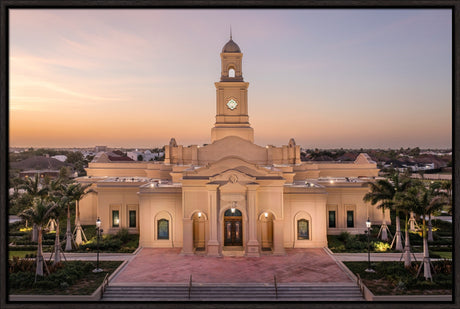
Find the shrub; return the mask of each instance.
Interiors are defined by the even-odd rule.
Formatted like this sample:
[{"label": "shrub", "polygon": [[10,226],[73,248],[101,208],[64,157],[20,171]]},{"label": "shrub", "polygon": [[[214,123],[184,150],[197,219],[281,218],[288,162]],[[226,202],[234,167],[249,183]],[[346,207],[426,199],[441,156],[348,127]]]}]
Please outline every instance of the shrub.
[{"label": "shrub", "polygon": [[375,251],[382,252],[384,252],[391,249],[391,245],[385,242],[375,241],[377,242],[373,242],[372,245],[373,246]]},{"label": "shrub", "polygon": [[9,279],[8,283],[10,288],[27,288],[32,286],[34,282],[35,278],[35,273],[33,272],[17,272],[13,273],[9,273]]},{"label": "shrub", "polygon": [[23,272],[34,272],[35,270],[35,260],[23,259],[18,258],[20,257],[12,257],[14,258],[8,260],[9,270],[10,273]]},{"label": "shrub", "polygon": [[130,235],[128,229],[124,228],[122,228],[116,233],[116,237],[120,239],[122,243],[125,243],[129,241],[130,237]]},{"label": "shrub", "polygon": [[351,235],[349,235],[351,234],[347,232],[343,232],[339,234],[337,238],[337,239],[346,243],[349,239]]}]

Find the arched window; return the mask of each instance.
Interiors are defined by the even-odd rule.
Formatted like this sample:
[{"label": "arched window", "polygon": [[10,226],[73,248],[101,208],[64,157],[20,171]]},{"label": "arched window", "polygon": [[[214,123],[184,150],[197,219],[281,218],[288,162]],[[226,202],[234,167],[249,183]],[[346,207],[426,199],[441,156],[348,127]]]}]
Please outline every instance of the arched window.
[{"label": "arched window", "polygon": [[297,221],[297,239],[300,240],[308,240],[309,238],[309,221],[305,219],[301,219]]},{"label": "arched window", "polygon": [[161,219],[157,221],[158,226],[157,231],[157,238],[159,239],[163,239],[168,240],[169,238],[169,221],[165,219]]},{"label": "arched window", "polygon": [[234,78],[235,76],[235,70],[232,68],[230,68],[229,71],[229,76],[230,78]]},{"label": "arched window", "polygon": [[239,210],[235,208],[230,208],[232,209],[228,209],[224,214],[224,216],[235,216],[237,217],[242,216],[241,210],[240,212]]}]

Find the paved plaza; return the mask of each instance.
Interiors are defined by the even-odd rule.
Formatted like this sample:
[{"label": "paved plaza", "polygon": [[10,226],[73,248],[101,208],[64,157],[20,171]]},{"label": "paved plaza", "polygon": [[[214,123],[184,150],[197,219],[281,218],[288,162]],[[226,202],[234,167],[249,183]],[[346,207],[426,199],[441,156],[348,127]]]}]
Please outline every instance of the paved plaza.
[{"label": "paved plaza", "polygon": [[351,279],[342,271],[334,260],[322,249],[286,249],[286,255],[282,256],[267,255],[259,257],[212,257],[195,255],[191,256],[180,255],[180,249],[165,249],[145,248],[140,251],[112,281],[111,284],[135,284],[176,283],[188,283],[191,274],[194,283],[273,283],[275,274],[278,283],[335,283],[352,283]]}]

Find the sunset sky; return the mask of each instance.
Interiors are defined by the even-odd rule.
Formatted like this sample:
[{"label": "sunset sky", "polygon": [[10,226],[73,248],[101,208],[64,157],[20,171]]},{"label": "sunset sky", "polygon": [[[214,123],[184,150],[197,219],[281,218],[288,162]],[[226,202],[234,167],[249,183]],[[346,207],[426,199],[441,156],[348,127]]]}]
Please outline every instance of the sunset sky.
[{"label": "sunset sky", "polygon": [[10,147],[91,147],[97,145],[146,148],[162,147],[173,137],[182,145],[210,143],[210,130],[215,121],[215,83],[220,79],[220,51],[229,38],[229,29],[231,24],[234,40],[243,51],[243,78],[249,83],[248,96],[250,122],[255,131],[255,143],[261,145],[284,145],[292,137],[304,148],[398,148],[403,147],[452,148],[452,12],[446,9],[374,10],[337,9],[333,10],[271,10],[267,9],[237,10],[198,9],[190,10],[140,9],[122,10],[62,10],[14,9],[10,12],[10,103]]}]

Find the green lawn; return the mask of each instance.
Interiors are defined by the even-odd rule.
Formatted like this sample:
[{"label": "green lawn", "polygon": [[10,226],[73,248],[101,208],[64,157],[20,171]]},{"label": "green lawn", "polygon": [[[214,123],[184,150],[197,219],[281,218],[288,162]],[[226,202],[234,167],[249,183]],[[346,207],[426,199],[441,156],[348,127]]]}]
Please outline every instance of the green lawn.
[{"label": "green lawn", "polygon": [[9,259],[10,259],[14,256],[16,257],[23,258],[28,254],[36,254],[36,251],[9,251]]},{"label": "green lawn", "polygon": [[434,251],[431,253],[438,255],[442,258],[447,259],[452,259],[452,252],[435,251]]}]

